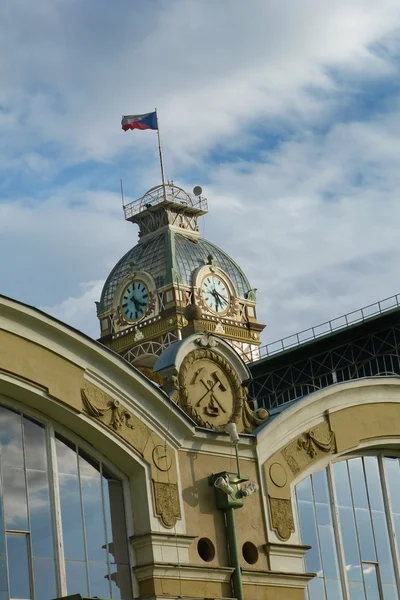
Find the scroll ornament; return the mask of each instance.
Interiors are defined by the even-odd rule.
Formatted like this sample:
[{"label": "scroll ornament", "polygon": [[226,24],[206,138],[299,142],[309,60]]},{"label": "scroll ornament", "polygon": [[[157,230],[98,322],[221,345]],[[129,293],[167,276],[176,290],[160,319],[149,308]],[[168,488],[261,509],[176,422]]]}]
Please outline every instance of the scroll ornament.
[{"label": "scroll ornament", "polygon": [[335,437],[334,432],[330,431],[328,440],[325,442],[319,439],[318,438],[314,430],[310,430],[310,431],[302,435],[298,440],[298,444],[300,448],[303,448],[310,457],[310,458],[314,458],[318,453],[318,449],[323,452],[327,453],[332,451],[335,447]]},{"label": "scroll ornament", "polygon": [[314,428],[302,434],[283,449],[282,453],[293,474],[296,475],[305,469],[312,462],[325,454],[332,453],[336,451],[336,441],[334,433],[331,430],[328,422],[322,422]]},{"label": "scroll ornament", "polygon": [[134,426],[130,423],[132,416],[126,409],[122,408],[118,400],[110,400],[105,407],[96,407],[94,403],[90,401],[84,389],[82,389],[81,392],[82,401],[85,408],[89,415],[98,418],[106,417],[109,413],[110,417],[108,425],[112,427],[117,431],[124,425],[130,429],[134,429]]}]

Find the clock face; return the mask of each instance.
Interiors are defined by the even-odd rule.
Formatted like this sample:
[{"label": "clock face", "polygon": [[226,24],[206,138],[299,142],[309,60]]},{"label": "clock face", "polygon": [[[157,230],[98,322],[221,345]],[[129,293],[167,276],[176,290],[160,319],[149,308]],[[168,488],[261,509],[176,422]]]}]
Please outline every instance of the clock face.
[{"label": "clock face", "polygon": [[229,292],[227,287],[223,281],[216,275],[209,275],[202,281],[201,291],[202,297],[207,306],[216,313],[224,313],[229,307]]},{"label": "clock face", "polygon": [[147,309],[149,301],[149,293],[147,288],[142,281],[138,280],[134,281],[126,287],[121,300],[123,314],[130,320],[135,321],[143,317]]}]

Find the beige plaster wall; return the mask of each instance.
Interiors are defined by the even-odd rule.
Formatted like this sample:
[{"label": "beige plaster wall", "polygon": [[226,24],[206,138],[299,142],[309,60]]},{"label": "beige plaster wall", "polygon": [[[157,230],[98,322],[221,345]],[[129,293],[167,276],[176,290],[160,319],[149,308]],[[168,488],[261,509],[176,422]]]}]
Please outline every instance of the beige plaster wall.
[{"label": "beige plaster wall", "polygon": [[[183,502],[188,535],[198,536],[189,549],[191,563],[213,566],[229,566],[223,511],[216,509],[215,489],[209,485],[208,478],[211,474],[226,471],[236,472],[236,461],[234,457],[230,458],[192,451],[186,452],[180,451],[179,456]],[[246,541],[253,542],[259,551],[259,560],[253,565],[248,564],[242,556],[241,560],[243,568],[258,570],[268,568],[267,561],[264,549],[264,545],[266,540],[262,504],[260,494],[256,493],[245,499],[244,506],[235,511],[238,543],[240,550]],[[197,550],[197,540],[201,537],[207,537],[212,541],[216,549],[215,557],[213,561],[206,563],[200,557]],[[258,481],[256,464],[248,460],[241,460],[241,475],[249,477],[251,480]]]},{"label": "beige plaster wall", "polygon": [[78,366],[47,349],[19,336],[4,330],[0,329],[0,370],[14,374],[47,390],[49,394],[79,411],[81,410],[80,390],[84,382],[84,370]]}]

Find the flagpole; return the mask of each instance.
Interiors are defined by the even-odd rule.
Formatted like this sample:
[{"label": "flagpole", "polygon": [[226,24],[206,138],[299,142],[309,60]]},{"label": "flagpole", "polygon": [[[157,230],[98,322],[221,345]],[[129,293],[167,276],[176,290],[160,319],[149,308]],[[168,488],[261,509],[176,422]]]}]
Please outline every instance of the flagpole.
[{"label": "flagpole", "polygon": [[160,131],[158,119],[157,109],[155,109],[157,124],[158,145],[159,151],[160,162],[162,181],[164,200],[165,201],[167,200],[166,195],[165,175],[164,170],[164,164],[162,150],[161,144]]}]

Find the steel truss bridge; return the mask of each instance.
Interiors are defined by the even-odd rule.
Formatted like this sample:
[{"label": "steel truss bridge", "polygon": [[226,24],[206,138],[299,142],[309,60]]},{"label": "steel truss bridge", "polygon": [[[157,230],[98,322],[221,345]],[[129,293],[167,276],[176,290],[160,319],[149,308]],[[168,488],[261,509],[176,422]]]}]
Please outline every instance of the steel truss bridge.
[{"label": "steel truss bridge", "polygon": [[[249,399],[255,408],[263,407],[273,409],[333,384],[366,377],[387,376],[400,376],[400,313],[399,296],[394,296],[389,309],[379,307],[373,316],[365,316],[357,322],[335,331],[331,329],[330,333],[322,337],[313,337],[311,341],[297,343],[295,347],[277,352],[249,365],[252,377],[249,387]],[[385,301],[372,306],[384,305]]]}]

